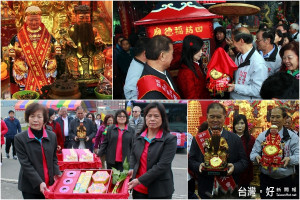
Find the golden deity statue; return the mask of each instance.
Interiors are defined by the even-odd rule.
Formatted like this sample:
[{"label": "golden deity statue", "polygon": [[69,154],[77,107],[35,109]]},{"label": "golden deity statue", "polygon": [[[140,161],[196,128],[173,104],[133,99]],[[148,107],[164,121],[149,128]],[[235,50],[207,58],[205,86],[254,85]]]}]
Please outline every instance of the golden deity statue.
[{"label": "golden deity statue", "polygon": [[80,122],[80,124],[77,128],[77,136],[80,140],[84,140],[86,137],[86,128],[83,124],[83,122]]},{"label": "golden deity statue", "polygon": [[220,130],[211,130],[212,134],[210,139],[205,139],[205,144],[204,148],[205,152],[204,157],[204,166],[205,164],[204,170],[215,171],[219,171],[225,170],[227,166],[228,150],[229,147],[225,138],[221,137],[221,133]]},{"label": "golden deity statue", "polygon": [[12,38],[9,50],[9,55],[12,59],[13,78],[17,84],[21,87],[25,87],[25,90],[30,90],[34,91],[38,90],[40,93],[42,87],[50,84],[54,81],[57,74],[56,68],[57,64],[55,57],[55,55],[61,53],[60,46],[55,43],[54,37],[50,34],[45,26],[41,21],[41,16],[42,12],[40,8],[36,6],[31,6],[26,9],[25,14],[25,22],[19,31],[17,35]]},{"label": "golden deity statue", "polygon": [[72,77],[79,82],[84,82],[88,84],[94,84],[98,83],[98,79],[103,71],[104,69],[105,57],[102,51],[103,42],[100,35],[96,28],[93,28],[90,15],[91,11],[90,7],[85,5],[82,5],[75,7],[76,19],[76,24],[72,25],[68,32],[68,36],[64,36],[65,40],[66,62],[67,68]]}]

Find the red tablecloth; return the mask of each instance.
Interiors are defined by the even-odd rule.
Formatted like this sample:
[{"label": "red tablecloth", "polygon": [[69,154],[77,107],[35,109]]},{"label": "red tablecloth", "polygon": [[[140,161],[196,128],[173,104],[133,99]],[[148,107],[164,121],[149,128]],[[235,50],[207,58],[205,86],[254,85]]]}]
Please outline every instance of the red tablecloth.
[{"label": "red tablecloth", "polygon": [[92,162],[64,162],[62,156],[62,154],[57,154],[58,160],[58,164],[61,171],[64,171],[66,169],[97,169],[102,168],[102,164],[100,158],[95,154],[93,154],[94,158],[94,161]]},{"label": "red tablecloth", "polygon": [[[44,195],[45,195],[46,199],[127,199],[129,198],[128,187],[129,177],[127,177],[119,189],[117,194],[113,194],[111,193],[113,189],[114,185],[111,184],[112,179],[111,177],[108,183],[107,182],[108,189],[107,193],[103,194],[82,193],[72,193],[75,184],[73,184],[70,188],[68,193],[63,193],[59,192],[59,191],[63,184],[63,182],[66,176],[65,176],[67,172],[74,171],[79,172],[88,171],[86,170],[65,170],[61,178],[57,179],[53,185],[49,187],[49,191],[45,191]],[[73,183],[77,182],[77,181],[79,177],[77,176],[75,177]],[[102,171],[100,170],[90,170],[95,172],[98,171]],[[111,170],[107,170],[105,171],[110,171],[110,175],[111,174]]]}]

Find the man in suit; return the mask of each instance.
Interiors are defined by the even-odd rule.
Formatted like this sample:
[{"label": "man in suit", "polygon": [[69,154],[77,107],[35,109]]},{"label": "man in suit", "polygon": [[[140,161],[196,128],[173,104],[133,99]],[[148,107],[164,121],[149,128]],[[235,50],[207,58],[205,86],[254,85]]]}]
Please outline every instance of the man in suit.
[{"label": "man in suit", "polygon": [[[213,103],[208,106],[207,111],[208,134],[209,134],[211,138],[212,133],[212,129],[221,129],[221,137],[225,138],[228,145],[228,153],[229,155],[227,160],[228,164],[227,177],[232,175],[234,181],[237,186],[238,184],[238,177],[240,173],[244,171],[247,167],[248,163],[247,159],[246,154],[243,147],[242,140],[235,134],[228,131],[223,128],[226,116],[226,109],[222,104],[218,103]],[[189,168],[197,175],[198,179],[198,193],[201,198],[212,198],[215,193],[213,193],[214,177],[213,175],[207,175],[203,173],[204,161],[204,156],[197,140],[198,135],[193,138],[190,150],[188,160],[188,164]]]},{"label": "man in suit", "polygon": [[73,119],[72,117],[68,116],[67,109],[66,107],[60,107],[59,112],[59,117],[55,120],[60,124],[62,135],[63,133],[64,143],[64,148],[72,148],[72,141],[69,135],[69,127],[70,123]]},{"label": "man in suit", "polygon": [[[69,134],[72,140],[74,140],[73,147],[73,148],[86,149],[91,149],[92,144],[92,140],[95,136],[97,131],[95,126],[91,120],[84,117],[84,111],[83,109],[80,105],[76,110],[76,116],[78,117],[71,121],[69,128]],[[84,135],[84,137],[81,136]]]},{"label": "man in suit", "polygon": [[146,49],[146,54],[147,62],[145,65],[141,76],[137,83],[138,99],[180,99],[176,86],[172,79],[170,74],[167,70],[170,66],[171,62],[173,59],[173,45],[171,39],[165,36],[157,35],[150,40],[147,44]]}]

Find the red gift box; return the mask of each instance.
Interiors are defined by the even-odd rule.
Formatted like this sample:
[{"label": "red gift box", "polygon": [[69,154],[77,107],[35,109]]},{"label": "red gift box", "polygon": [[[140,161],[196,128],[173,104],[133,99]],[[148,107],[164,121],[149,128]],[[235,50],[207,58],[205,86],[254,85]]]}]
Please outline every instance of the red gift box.
[{"label": "red gift box", "polygon": [[[44,195],[45,195],[46,199],[127,199],[129,198],[128,187],[129,177],[126,178],[120,188],[118,189],[117,194],[113,194],[111,193],[113,189],[114,185],[112,183],[112,170],[77,170],[73,169],[75,170],[65,170],[62,175],[59,179],[55,181],[53,185],[49,187],[49,191],[45,191]],[[86,171],[93,171],[93,174],[97,172],[98,171],[107,171],[110,175],[110,177],[109,181],[104,185],[108,188],[107,189],[106,193],[102,194],[90,193],[73,193],[73,191],[78,180],[80,173]],[[67,180],[71,178],[67,175],[69,174],[70,176],[70,172],[76,172],[76,178],[73,178],[72,184],[68,184],[66,185]],[[66,186],[68,186],[68,191],[65,191]],[[92,180],[89,185],[89,187],[92,183]]]},{"label": "red gift box", "polygon": [[102,168],[102,164],[100,159],[97,155],[93,153],[94,161],[92,162],[78,162],[80,161],[74,162],[64,162],[63,159],[62,154],[57,153],[57,154],[59,169],[62,171],[66,169],[97,169]]}]

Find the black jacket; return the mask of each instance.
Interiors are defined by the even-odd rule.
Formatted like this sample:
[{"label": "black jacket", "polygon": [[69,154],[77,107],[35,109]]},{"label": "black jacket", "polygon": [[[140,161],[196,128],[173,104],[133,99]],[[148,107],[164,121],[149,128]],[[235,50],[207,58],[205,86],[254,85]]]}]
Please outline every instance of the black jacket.
[{"label": "black jacket", "polygon": [[[153,75],[165,81],[170,85],[167,79],[167,76],[171,83],[174,88],[174,91],[178,94],[179,94],[178,90],[176,86],[176,85],[172,79],[172,78],[169,72],[167,70],[165,75],[159,72],[151,67],[146,63],[143,70],[142,74],[140,78],[141,78],[146,75]],[[154,91],[150,91],[152,92],[148,92],[142,99],[166,99],[168,98],[161,93],[162,92]]]},{"label": "black jacket", "polygon": [[[92,146],[92,140],[95,136],[97,131],[97,129],[95,125],[90,119],[84,118],[83,125],[86,129],[86,136],[90,137],[88,138],[90,139],[86,142],[85,140],[85,145],[86,149],[90,149]],[[74,118],[76,119],[72,120],[69,126],[69,135],[72,140],[74,140],[73,144],[73,148],[78,148],[79,146],[80,141],[75,141],[75,136],[77,136],[77,128],[80,124],[80,120],[78,118]]]},{"label": "black jacket", "polygon": [[[101,144],[99,152],[99,156],[107,155],[106,156],[106,162],[109,164],[115,164],[116,149],[117,145],[118,137],[118,128],[114,125],[113,125],[108,128],[106,136],[104,140]],[[122,161],[124,162],[126,156],[129,163],[131,150],[132,149],[132,145],[135,133],[134,129],[128,125],[128,129],[124,131],[123,135],[122,136]]]},{"label": "black jacket", "polygon": [[[200,164],[204,162],[204,157],[196,141],[195,137],[194,137],[191,145],[188,160],[188,165],[189,169],[193,171],[198,177],[198,191],[200,198],[211,198],[204,193],[208,193],[207,192],[211,194],[213,188],[214,176],[209,175],[207,176],[200,174],[199,169]],[[233,177],[237,185],[238,183],[238,175],[242,172],[248,167],[248,163],[245,151],[243,147],[242,140],[235,134],[223,129],[221,136],[225,138],[228,144],[229,148],[229,152],[228,163],[233,163],[234,167]]]},{"label": "black jacket", "polygon": [[[63,138],[65,138],[64,133],[64,120],[63,122],[62,117],[60,117],[56,119],[56,123],[57,121],[59,123],[61,128],[61,132],[63,136]],[[73,119],[73,117],[67,116],[68,120],[68,125],[69,126],[70,126],[70,124]],[[69,127],[68,127],[68,131],[69,129]]]},{"label": "black jacket", "polygon": [[[149,146],[147,160],[147,172],[138,178],[138,179],[144,186],[148,187],[148,192],[149,198],[155,198],[164,197],[172,195],[174,191],[174,187],[173,174],[171,169],[171,165],[176,153],[177,147],[177,137],[167,132],[166,134],[165,131],[160,139],[154,138]],[[135,139],[130,160],[130,168],[134,170],[133,173],[133,177],[134,179],[139,168],[140,160],[142,153],[144,149],[145,141],[144,137],[139,136]]]},{"label": "black jacket", "polygon": [[[43,160],[40,142],[33,138],[29,138],[27,130],[16,135],[14,139],[15,146],[18,158],[21,166],[19,176],[18,189],[25,192],[37,194],[40,194],[40,184],[45,181],[44,176],[43,164]],[[60,173],[59,167],[57,163],[56,148],[57,150],[57,141],[55,133],[49,130],[46,130],[48,137],[44,138],[42,142],[47,163],[49,176],[49,185],[52,185],[54,182],[54,175],[59,175]]]}]

